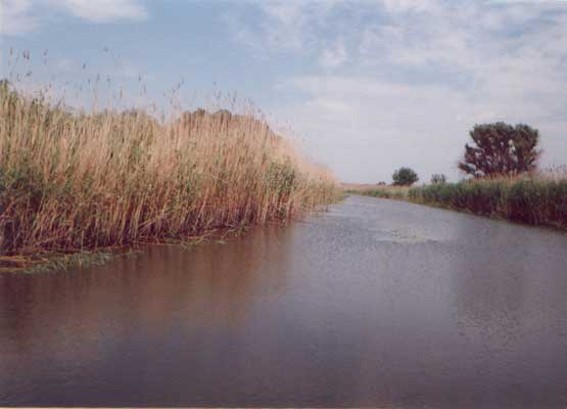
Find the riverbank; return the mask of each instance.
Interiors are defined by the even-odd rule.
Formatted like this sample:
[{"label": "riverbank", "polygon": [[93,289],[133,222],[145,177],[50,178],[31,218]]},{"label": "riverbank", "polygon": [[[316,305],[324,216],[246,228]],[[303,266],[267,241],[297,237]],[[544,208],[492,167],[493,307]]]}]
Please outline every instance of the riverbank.
[{"label": "riverbank", "polygon": [[407,200],[408,198],[409,187],[405,186],[381,185],[361,184],[360,185],[354,184],[344,184],[343,189],[346,194],[358,194],[366,196],[398,200]]},{"label": "riverbank", "polygon": [[390,199],[410,201],[414,203],[462,211],[482,216],[505,219],[515,222],[536,226],[547,226],[567,230],[567,178],[563,175],[553,177],[541,176],[526,178],[505,178],[463,181],[458,183],[441,183],[417,187],[377,186],[346,190],[347,193]]},{"label": "riverbank", "polygon": [[474,180],[451,184],[447,183],[431,185],[409,189],[408,198],[411,202],[464,211],[483,216],[500,218],[535,226],[547,226],[567,230],[567,179],[561,178],[532,177],[530,178]]},{"label": "riverbank", "polygon": [[116,248],[127,248],[136,244],[168,241],[199,237],[212,232],[232,230],[273,221],[283,222],[333,200],[338,191],[334,178],[329,172],[304,160],[288,141],[273,132],[267,124],[250,116],[233,114],[225,110],[212,113],[201,110],[186,112],[168,121],[160,121],[140,110],[89,113],[47,103],[43,98],[24,97],[3,81],[0,87],[0,267],[20,267],[48,256]]}]

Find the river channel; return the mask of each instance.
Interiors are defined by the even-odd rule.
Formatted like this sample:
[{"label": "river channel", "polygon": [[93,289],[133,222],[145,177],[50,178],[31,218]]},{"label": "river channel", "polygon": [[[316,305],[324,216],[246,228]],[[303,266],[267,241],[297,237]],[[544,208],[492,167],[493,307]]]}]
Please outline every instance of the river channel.
[{"label": "river channel", "polygon": [[138,254],[121,257],[105,265],[76,271],[32,274],[0,274],[0,406],[336,406],[484,408],[516,407],[559,408],[567,407],[567,234],[395,201],[353,196],[323,212],[287,226],[256,229],[237,239],[182,248],[178,246],[152,246]]}]

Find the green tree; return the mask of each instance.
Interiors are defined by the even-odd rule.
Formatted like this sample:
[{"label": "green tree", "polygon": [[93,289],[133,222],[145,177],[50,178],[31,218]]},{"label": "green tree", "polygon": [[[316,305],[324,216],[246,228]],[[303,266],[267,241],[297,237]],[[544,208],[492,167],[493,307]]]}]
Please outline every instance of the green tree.
[{"label": "green tree", "polygon": [[509,125],[503,122],[497,122],[488,124],[475,125],[470,134],[474,144],[466,144],[464,158],[459,164],[459,169],[475,177],[481,177],[499,175],[514,175],[535,170],[537,160],[541,152],[536,147],[539,137],[539,131],[525,124]]},{"label": "green tree", "polygon": [[406,167],[402,167],[394,172],[393,177],[392,175],[393,180],[393,184],[397,186],[409,186],[418,181],[418,177],[415,171],[411,169]]}]

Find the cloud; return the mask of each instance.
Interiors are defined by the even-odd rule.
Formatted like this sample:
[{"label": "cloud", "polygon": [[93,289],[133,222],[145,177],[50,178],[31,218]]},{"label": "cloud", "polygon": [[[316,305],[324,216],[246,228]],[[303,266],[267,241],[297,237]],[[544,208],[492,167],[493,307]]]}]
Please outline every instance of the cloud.
[{"label": "cloud", "polygon": [[[328,4],[324,9],[301,9],[295,13],[302,16],[306,28],[295,31],[295,42],[303,46],[297,49],[288,48],[284,52],[316,57],[320,70],[309,67],[308,74],[282,80],[278,85],[278,92],[302,95],[272,109],[295,124],[298,131],[305,135],[308,149],[334,167],[341,178],[348,180],[372,181],[378,178],[387,179],[393,168],[403,165],[413,166],[423,174],[447,173],[455,179],[459,176],[455,164],[460,157],[470,129],[475,123],[498,121],[527,123],[541,129],[545,165],[562,164],[567,154],[564,136],[567,131],[567,45],[567,2],[528,2],[509,4],[491,2],[385,1]],[[333,75],[338,67],[341,75]]]},{"label": "cloud", "polygon": [[38,29],[45,20],[57,14],[69,15],[87,21],[98,23],[105,23],[126,20],[140,21],[148,18],[148,13],[141,0],[3,0],[1,11],[1,21],[0,32],[4,35],[22,35]]},{"label": "cloud", "polygon": [[[310,1],[296,0],[244,0],[238,4],[242,5],[241,13],[232,14],[226,18],[234,33],[234,37],[237,42],[246,46],[258,54],[265,55],[286,53],[291,54],[303,54],[318,49],[322,42],[320,33],[330,14],[340,8],[342,4],[351,4],[347,2],[342,2],[338,0],[314,0]],[[252,22],[250,19],[250,15],[256,15]],[[327,44],[333,38],[324,40]]]},{"label": "cloud", "polygon": [[435,0],[383,0],[381,3],[387,12],[395,13],[422,12],[428,12],[439,7],[439,2]]},{"label": "cloud", "polygon": [[245,20],[246,14],[225,16],[226,21],[233,31],[236,41],[252,50],[262,54],[269,50],[276,52],[281,52],[298,51],[303,48],[306,35],[304,32],[304,26],[303,5],[291,1],[289,2],[280,2],[252,3],[252,5],[261,14],[261,18],[256,19],[254,23]]},{"label": "cloud", "polygon": [[319,60],[321,66],[326,69],[333,69],[338,67],[345,63],[348,59],[347,51],[344,40],[340,38],[335,41],[333,45],[328,48],[324,49],[321,53]]},{"label": "cloud", "polygon": [[32,6],[32,0],[3,0],[2,6],[0,8],[0,19],[1,23],[0,28],[0,35],[15,35],[24,34],[34,30],[38,25],[38,21],[37,17],[31,14]]},{"label": "cloud", "polygon": [[118,20],[143,20],[147,18],[148,14],[142,3],[138,0],[64,0],[58,1],[60,7],[64,10],[77,17],[94,22],[108,22]]},{"label": "cloud", "polygon": [[[466,124],[462,123],[462,118],[471,116],[470,100],[464,95],[450,88],[431,85],[416,86],[392,83],[371,77],[347,76],[324,76],[299,77],[288,81],[287,85],[306,95],[305,103],[284,107],[279,113],[292,119],[304,136],[307,150],[332,165],[343,180],[373,181],[377,178],[388,179],[392,169],[406,164],[422,172],[428,170],[446,173],[446,159],[452,157],[462,148],[463,140],[451,136],[466,133]],[[428,152],[435,146],[436,152]]]},{"label": "cloud", "polygon": [[[305,137],[304,143],[307,150],[331,166],[343,180],[367,182],[388,181],[393,169],[402,166],[410,166],[426,179],[433,173],[445,173],[455,180],[460,176],[455,165],[461,155],[470,130],[474,124],[504,120],[512,123],[526,122],[541,130],[546,154],[544,165],[563,164],[566,153],[564,135],[567,124],[564,116],[553,117],[551,106],[544,99],[528,96],[514,102],[514,95],[497,95],[492,99],[490,92],[464,93],[448,85],[428,84],[406,84],[394,83],[370,77],[318,75],[291,79],[279,88],[299,91],[306,97],[302,102],[280,107],[277,115],[292,119],[296,129]],[[567,101],[564,95],[559,101]]]},{"label": "cloud", "polygon": [[534,4],[538,5],[547,4],[554,2],[563,2],[567,1],[567,0],[492,0],[492,2],[498,4],[498,3],[503,4]]}]

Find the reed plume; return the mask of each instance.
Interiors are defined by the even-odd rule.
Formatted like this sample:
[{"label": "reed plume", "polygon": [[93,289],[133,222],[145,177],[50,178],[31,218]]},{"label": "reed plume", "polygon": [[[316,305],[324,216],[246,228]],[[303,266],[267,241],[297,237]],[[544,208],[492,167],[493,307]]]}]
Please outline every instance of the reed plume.
[{"label": "reed plume", "polygon": [[141,110],[121,111],[77,112],[63,106],[50,104],[44,99],[25,97],[3,81],[0,87],[0,256],[23,256],[46,253],[63,253],[117,246],[128,246],[134,243],[184,239],[218,229],[235,228],[277,220],[287,220],[294,215],[331,200],[336,192],[336,184],[329,172],[302,159],[287,141],[273,132],[267,124],[250,116],[233,114],[227,111],[212,113],[201,110],[186,112],[173,119],[161,122]]}]

